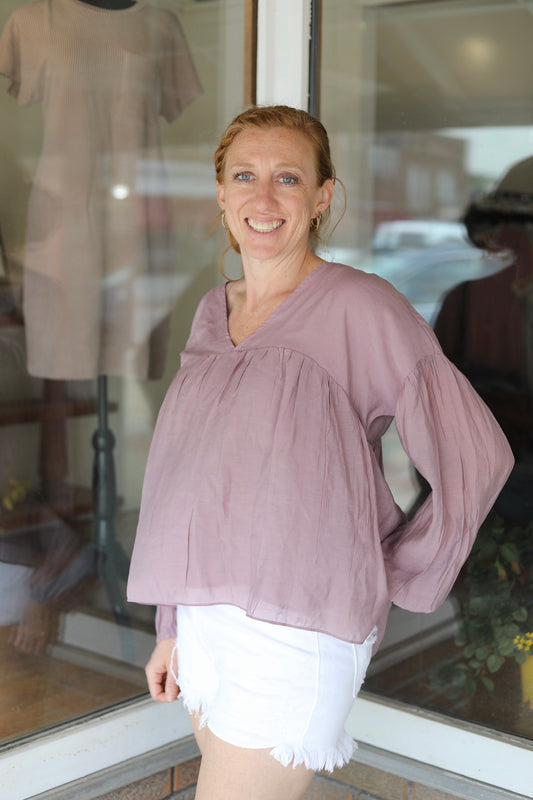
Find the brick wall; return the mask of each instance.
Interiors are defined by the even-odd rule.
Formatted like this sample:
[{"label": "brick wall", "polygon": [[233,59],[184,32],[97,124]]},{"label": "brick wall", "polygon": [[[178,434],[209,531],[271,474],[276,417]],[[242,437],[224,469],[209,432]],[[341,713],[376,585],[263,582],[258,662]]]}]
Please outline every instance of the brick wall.
[{"label": "brick wall", "polygon": [[[321,773],[314,778],[313,783],[306,796],[306,800],[464,800],[456,795],[451,795],[388,773],[372,767],[351,761],[344,769],[336,770],[333,774]],[[100,796],[96,800],[194,800],[195,788],[200,762],[200,758],[195,758]]]},{"label": "brick wall", "polygon": [[200,763],[199,757],[161,771],[153,775],[99,796],[96,800],[170,800],[194,800],[195,789]]}]

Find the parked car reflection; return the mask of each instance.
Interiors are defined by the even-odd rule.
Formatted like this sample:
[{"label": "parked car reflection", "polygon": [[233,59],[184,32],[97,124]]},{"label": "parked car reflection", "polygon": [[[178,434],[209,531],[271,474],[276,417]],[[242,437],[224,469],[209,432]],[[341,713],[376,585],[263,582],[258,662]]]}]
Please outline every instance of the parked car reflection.
[{"label": "parked car reflection", "polygon": [[370,273],[375,273],[392,283],[409,301],[429,324],[433,324],[443,297],[450,289],[464,281],[485,277],[504,268],[507,262],[500,256],[490,256],[465,242],[460,243],[428,247],[401,249],[364,255],[361,251],[344,248],[330,248],[320,251],[320,255],[331,261],[338,261]]},{"label": "parked car reflection", "polygon": [[389,281],[405,296],[428,323],[433,324],[444,295],[453,287],[465,281],[485,277],[502,269],[505,264],[501,258],[489,257],[475,248],[464,246],[402,251],[373,257],[364,264],[365,271],[372,271]]},{"label": "parked car reflection", "polygon": [[463,223],[438,220],[397,220],[381,223],[377,226],[372,243],[372,251],[377,253],[427,248],[456,247],[465,245],[468,241],[467,231]]}]

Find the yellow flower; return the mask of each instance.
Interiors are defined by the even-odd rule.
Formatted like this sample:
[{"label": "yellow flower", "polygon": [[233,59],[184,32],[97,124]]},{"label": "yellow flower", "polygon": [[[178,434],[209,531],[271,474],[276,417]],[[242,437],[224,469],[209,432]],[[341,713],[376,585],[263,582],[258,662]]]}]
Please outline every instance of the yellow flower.
[{"label": "yellow flower", "polygon": [[518,650],[523,651],[527,653],[533,648],[533,632],[527,632],[522,635],[517,635],[514,639],[514,643]]}]

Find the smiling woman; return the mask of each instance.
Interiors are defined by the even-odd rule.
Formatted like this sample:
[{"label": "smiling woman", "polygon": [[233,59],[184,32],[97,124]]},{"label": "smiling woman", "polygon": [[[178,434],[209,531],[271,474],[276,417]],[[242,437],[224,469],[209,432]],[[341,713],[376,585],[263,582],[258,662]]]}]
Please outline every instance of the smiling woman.
[{"label": "smiling woman", "polygon": [[[362,683],[374,646],[382,637],[391,601],[409,610],[429,611],[444,602],[479,527],[511,468],[510,450],[494,419],[463,377],[446,359],[430,329],[390,283],[341,264],[326,263],[310,249],[310,236],[332,201],[335,177],[325,128],[306,112],[279,106],[246,110],[231,123],[216,153],[217,196],[232,245],[241,254],[243,277],[211,290],[200,303],[178,372],[162,406],[149,457],[129,584],[130,600],[158,604],[158,643],[146,670],[153,699],[170,701],[182,694],[203,756],[196,800],[254,797],[258,800],[301,800],[315,770],[339,767],[350,758],[355,745],[343,728]],[[381,439],[394,417],[406,451],[433,489],[432,497],[409,523],[395,503],[383,474],[380,455]]]},{"label": "smiling woman", "polygon": [[241,280],[230,283],[227,292],[230,337],[236,344],[262,324],[275,309],[322,261],[309,249],[310,220],[317,219],[330,204],[334,188],[331,178],[319,186],[312,144],[303,132],[273,128],[265,131],[243,131],[228,149],[223,179],[217,182],[218,201],[233,237],[238,244],[242,260],[244,276]]},{"label": "smiling woman", "polygon": [[237,344],[252,333],[322,261],[309,248],[310,235],[318,229],[322,216],[328,212],[334,191],[335,171],[330,157],[327,135],[319,122],[302,111],[281,107],[258,111],[253,109],[240,116],[228,129],[215,157],[217,176],[217,197],[229,235],[230,243],[241,256],[244,275],[241,280],[229,283],[227,288],[228,326],[232,341]]},{"label": "smiling woman", "polygon": [[[303,111],[282,106],[253,108],[240,115],[228,126],[215,155],[215,163],[217,186],[223,186],[230,173],[227,166],[228,153],[236,137],[241,133],[267,134],[276,141],[276,136],[292,133],[301,134],[292,139],[293,146],[291,155],[296,159],[292,163],[280,164],[281,174],[276,178],[283,185],[297,185],[304,180],[304,174],[292,174],[291,170],[297,169],[297,165],[314,174],[305,176],[314,188],[325,187],[329,182],[336,183],[336,175],[329,148],[329,141],[325,130],[320,122]],[[330,212],[331,196],[324,209],[319,215],[311,220],[310,229],[311,239],[319,226],[322,218],[326,221]],[[240,245],[230,231],[229,236],[231,246],[240,254]],[[240,179],[246,182],[252,180],[253,176],[244,169]],[[298,144],[303,148],[305,154],[298,152]],[[275,145],[273,150],[280,156]]]}]

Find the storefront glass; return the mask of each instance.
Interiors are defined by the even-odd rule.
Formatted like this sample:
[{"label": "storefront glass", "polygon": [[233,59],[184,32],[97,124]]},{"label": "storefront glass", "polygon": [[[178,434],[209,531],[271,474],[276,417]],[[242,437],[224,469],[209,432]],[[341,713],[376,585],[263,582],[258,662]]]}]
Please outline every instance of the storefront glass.
[{"label": "storefront glass", "polygon": [[134,537],[144,468],[157,411],[177,365],[198,300],[219,278],[217,262],[223,239],[214,230],[217,212],[212,156],[221,131],[245,101],[248,4],[243,0],[151,0],[36,0],[30,3],[7,0],[0,7],[0,236],[0,654],[2,677],[0,696],[0,742],[12,741],[145,693],[144,666],[153,643],[153,609],[125,603],[125,580]]},{"label": "storefront glass", "polygon": [[[481,531],[474,549],[447,603],[432,615],[413,615],[394,608],[385,639],[365,684],[368,692],[533,739],[533,691],[527,671],[533,661],[533,569],[531,350],[531,291],[533,272],[533,164],[532,91],[529,77],[533,64],[531,7],[517,0],[464,0],[413,2],[335,0],[322,5],[320,115],[330,133],[338,174],[346,186],[349,205],[326,250],[335,259],[381,275],[393,283],[434,328],[446,353],[469,378],[496,415],[513,447],[517,465]],[[399,505],[410,515],[427,495],[427,488],[407,460],[393,430],[385,442],[385,468]],[[468,239],[462,218],[470,204],[474,205],[477,247]]]}]

